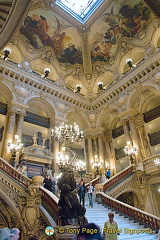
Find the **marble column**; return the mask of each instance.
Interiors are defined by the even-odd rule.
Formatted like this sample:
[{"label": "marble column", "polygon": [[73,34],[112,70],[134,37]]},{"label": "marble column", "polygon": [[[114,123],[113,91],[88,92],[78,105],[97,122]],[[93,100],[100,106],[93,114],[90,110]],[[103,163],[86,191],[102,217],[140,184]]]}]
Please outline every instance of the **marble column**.
[{"label": "marble column", "polygon": [[139,136],[136,129],[135,122],[133,121],[135,121],[134,117],[133,117],[129,119],[129,123],[130,127],[131,135],[133,145],[136,147],[137,151],[137,153],[135,157],[135,163],[137,167],[140,166],[140,168],[139,170],[143,170],[144,169],[140,169],[143,168],[142,159],[142,155],[141,151],[140,142]]},{"label": "marble column", "polygon": [[23,124],[25,114],[23,113],[19,113],[21,114],[18,114],[17,124],[17,128],[16,133],[19,137],[20,140],[22,136]]},{"label": "marble column", "polygon": [[91,166],[92,166],[93,160],[93,154],[92,141],[92,137],[90,136],[87,137],[88,152],[88,170],[87,168],[88,172],[92,172],[93,170]]},{"label": "marble column", "polygon": [[123,120],[122,122],[123,126],[124,133],[126,141],[126,142],[129,141],[131,142],[130,132],[129,131],[128,122],[127,122]]},{"label": "marble column", "polygon": [[106,150],[108,158],[109,165],[108,168],[110,168],[112,173],[112,174],[116,174],[117,173],[116,169],[115,158],[115,153],[113,148],[112,139],[112,133],[113,132],[109,131],[107,132],[106,133],[106,139],[105,137],[106,145]]},{"label": "marble column", "polygon": [[85,166],[87,170],[88,173],[89,171],[90,166],[89,159],[87,156],[87,137],[84,136],[83,140],[81,141],[83,141],[84,153],[85,160],[86,166]]},{"label": "marble column", "polygon": [[148,136],[147,136],[145,127],[144,123],[144,119],[143,114],[140,114],[136,116],[135,121],[135,122],[137,129],[140,139],[141,148],[142,150],[143,159],[147,158],[151,156],[151,145],[150,147]]},{"label": "marble column", "polygon": [[104,154],[104,149],[103,145],[102,134],[98,134],[98,148],[99,156],[99,160],[102,164],[102,174],[104,174],[105,170]]},{"label": "marble column", "polygon": [[14,130],[15,124],[15,118],[16,114],[15,110],[11,110],[13,109],[9,110],[8,111],[6,118],[7,118],[5,130],[3,143],[2,154],[1,154],[4,159],[8,161],[10,160],[10,150],[8,146],[8,142],[11,141],[13,141]]}]

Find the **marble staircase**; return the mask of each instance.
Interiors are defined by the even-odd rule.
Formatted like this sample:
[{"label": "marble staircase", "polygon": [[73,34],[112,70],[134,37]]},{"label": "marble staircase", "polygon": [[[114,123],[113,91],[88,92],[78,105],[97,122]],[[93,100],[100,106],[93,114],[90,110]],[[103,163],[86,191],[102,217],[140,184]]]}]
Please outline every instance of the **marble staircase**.
[{"label": "marble staircase", "polygon": [[[150,227],[147,227],[138,222],[137,222],[132,219],[128,219],[130,218],[114,211],[113,209],[109,208],[106,207],[100,204],[97,204],[94,200],[94,204],[93,208],[90,208],[88,203],[88,199],[86,195],[85,208],[86,206],[86,219],[87,217],[89,223],[93,222],[94,223],[100,226],[100,227],[103,232],[104,222],[108,220],[108,214],[109,212],[113,212],[115,216],[114,219],[118,224],[118,228],[119,228],[121,233],[120,234],[118,237],[118,240],[134,240],[132,239],[141,240],[153,240],[158,239],[157,236],[156,231],[151,229]],[[147,231],[151,232],[152,230],[152,233],[138,233],[134,232],[133,234],[133,231],[138,231],[138,229],[142,231]]]}]

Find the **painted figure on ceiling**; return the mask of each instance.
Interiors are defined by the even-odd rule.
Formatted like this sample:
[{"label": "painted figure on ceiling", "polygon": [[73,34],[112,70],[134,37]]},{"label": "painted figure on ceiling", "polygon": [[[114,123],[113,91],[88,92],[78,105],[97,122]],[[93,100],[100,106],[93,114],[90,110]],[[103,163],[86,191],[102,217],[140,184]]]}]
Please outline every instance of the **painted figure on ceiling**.
[{"label": "painted figure on ceiling", "polygon": [[105,23],[106,25],[106,29],[104,33],[102,35],[101,40],[100,38],[95,41],[92,46],[91,55],[92,61],[101,61],[105,62],[109,61],[112,53],[112,57],[113,55],[113,51],[115,55],[116,53],[116,45],[121,37],[133,38],[134,36],[139,34],[139,32],[146,29],[148,21],[149,21],[150,17],[150,11],[148,7],[142,2],[141,1],[133,6],[127,5],[127,4],[121,7],[117,13],[117,9],[114,9],[115,5],[112,6],[111,11],[110,13],[106,13],[101,17],[101,21]]},{"label": "painted figure on ceiling", "polygon": [[[70,43],[66,49],[65,46],[67,42],[71,42],[71,37],[67,36],[66,32],[64,30],[73,26],[69,25],[65,25],[63,21],[62,24],[59,19],[55,16],[53,17],[55,18],[54,22],[57,26],[49,26],[49,25],[45,17],[41,15],[36,14],[32,14],[32,16],[27,16],[23,24],[20,29],[20,33],[24,35],[29,41],[31,45],[37,49],[39,48],[39,49],[45,46],[50,46],[54,51],[56,56],[59,61],[70,65],[75,64],[77,63],[82,64],[82,54],[81,50],[76,48],[74,44]],[[53,31],[50,31],[50,35],[49,32],[50,29],[53,29]]]}]

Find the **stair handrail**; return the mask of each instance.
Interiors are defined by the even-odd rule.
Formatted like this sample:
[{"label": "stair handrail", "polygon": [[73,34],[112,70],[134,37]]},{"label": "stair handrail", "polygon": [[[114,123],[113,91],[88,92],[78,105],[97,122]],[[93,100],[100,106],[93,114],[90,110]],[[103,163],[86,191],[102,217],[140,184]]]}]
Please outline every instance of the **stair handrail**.
[{"label": "stair handrail", "polygon": [[27,186],[31,185],[32,181],[32,180],[23,174],[21,173],[16,169],[12,166],[5,160],[0,157],[0,169],[4,171],[8,174],[13,178],[19,182],[20,183],[26,186]]},{"label": "stair handrail", "polygon": [[97,194],[96,192],[96,201],[101,202],[106,205],[128,216],[141,222],[150,226],[154,229],[157,229],[158,231],[160,224],[160,218],[154,215],[147,212],[141,210],[137,208],[122,202],[118,200],[113,198],[102,192],[98,192]]},{"label": "stair handrail", "polygon": [[43,187],[44,186],[40,186],[39,188],[42,193],[42,205],[47,211],[56,223],[57,225],[58,223],[58,208],[59,210],[58,204],[59,198],[51,192]]},{"label": "stair handrail", "polygon": [[132,165],[128,167],[123,170],[110,178],[111,179],[107,180],[103,183],[102,184],[104,193],[107,189],[108,189],[115,185],[120,180],[127,176],[128,176],[133,172],[134,168],[134,166]]},{"label": "stair handrail", "polygon": [[98,182],[99,184],[100,178],[100,176],[97,177],[85,184],[86,188],[88,186],[91,181],[93,186],[95,186]]},{"label": "stair handrail", "polygon": [[150,163],[154,162],[155,159],[158,158],[160,159],[160,154],[156,154],[156,155],[151,156],[143,160],[143,162],[144,166]]}]

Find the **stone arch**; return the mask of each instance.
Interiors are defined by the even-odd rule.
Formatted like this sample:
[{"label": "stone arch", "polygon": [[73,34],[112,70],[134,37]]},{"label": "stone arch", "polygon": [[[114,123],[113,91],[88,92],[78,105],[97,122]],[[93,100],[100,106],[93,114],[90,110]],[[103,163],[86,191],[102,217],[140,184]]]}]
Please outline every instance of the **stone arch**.
[{"label": "stone arch", "polygon": [[132,206],[134,207],[138,207],[139,208],[141,204],[140,204],[141,202],[139,198],[138,192],[134,190],[129,190],[121,192],[121,194],[120,195],[116,197],[116,199],[122,202]]},{"label": "stone arch", "polygon": [[[36,110],[35,108],[37,108],[37,114],[38,114],[38,110],[39,112],[41,108],[42,111],[41,114],[43,114],[41,115],[45,117],[49,116],[48,117],[53,119],[53,118],[55,115],[55,109],[51,103],[45,99],[43,98],[37,97],[39,96],[35,96],[31,98],[29,98],[27,103],[29,107],[28,110],[29,111],[32,106],[33,111],[34,110]],[[40,115],[40,111],[39,113]]]},{"label": "stone arch", "polygon": [[23,231],[24,233],[25,228],[24,224],[22,220],[22,218],[20,212],[19,212],[17,207],[15,206],[13,201],[9,199],[9,198],[1,189],[0,191],[0,195],[3,200],[7,205],[11,212],[13,212],[15,217],[16,218],[18,222],[16,222],[16,226],[21,228]]},{"label": "stone arch", "polygon": [[2,99],[6,102],[4,103],[11,103],[11,100],[16,98],[15,97],[15,96],[13,92],[13,89],[8,85],[6,83],[0,82],[0,99],[4,98]]},{"label": "stone arch", "polygon": [[145,108],[142,106],[145,106],[147,101],[152,97],[154,98],[152,99],[158,99],[158,95],[157,97],[156,94],[155,94],[157,90],[156,90],[155,86],[149,85],[145,85],[138,89],[135,89],[133,90],[128,98],[128,102],[127,106],[129,109],[133,109],[137,111],[138,112],[144,112],[144,110],[141,110]]},{"label": "stone arch", "polygon": [[112,105],[107,109],[107,112],[106,109],[103,109],[101,113],[100,113],[98,118],[97,120],[97,124],[95,125],[100,126],[101,126],[105,128],[107,130],[108,128],[108,130],[112,128],[113,124],[112,125],[114,118],[115,120],[115,114],[117,114],[117,116],[120,112],[119,108],[118,110],[116,106]]},{"label": "stone arch", "polygon": [[76,122],[79,126],[80,128],[84,129],[88,127],[89,125],[89,123],[86,117],[82,112],[76,111],[71,111],[67,113],[66,118],[67,120],[68,118],[68,123],[74,124],[72,123]]}]

